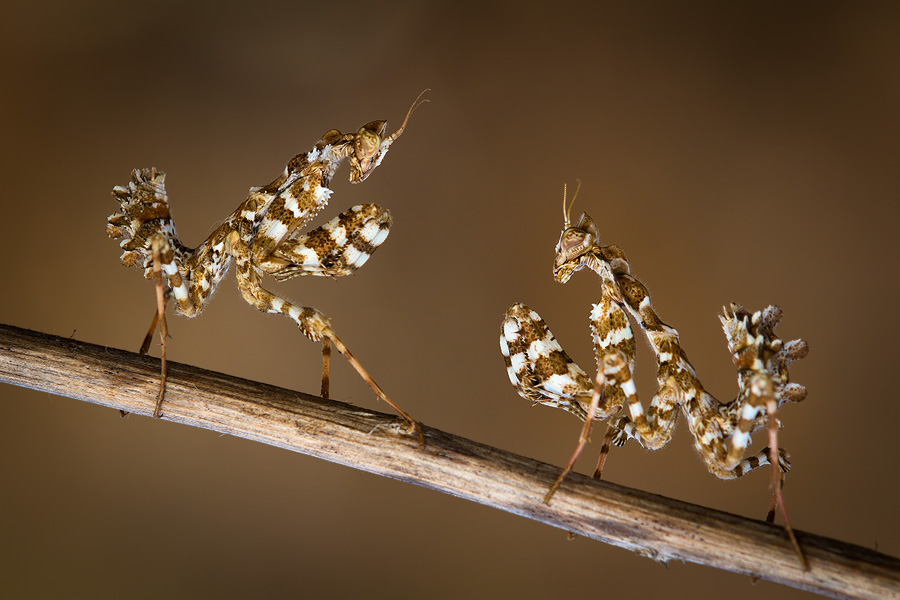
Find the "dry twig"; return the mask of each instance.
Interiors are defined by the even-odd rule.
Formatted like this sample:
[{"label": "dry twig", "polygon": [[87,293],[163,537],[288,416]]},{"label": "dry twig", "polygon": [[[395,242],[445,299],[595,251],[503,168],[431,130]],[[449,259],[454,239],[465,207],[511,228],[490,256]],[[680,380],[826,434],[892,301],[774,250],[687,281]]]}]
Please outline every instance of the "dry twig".
[{"label": "dry twig", "polygon": [[[568,477],[548,507],[541,501],[560,469],[425,426],[426,447],[421,447],[417,438],[404,433],[405,423],[393,416],[180,364],[170,364],[164,419],[251,439],[430,488],[510,512],[639,553],[658,561],[686,561],[750,575],[837,598],[883,599],[900,597],[900,560],[861,547],[798,531],[797,535],[812,569],[803,573],[783,528],[578,475]],[[0,325],[0,380],[143,415],[152,415],[159,382],[159,359],[12,327]]]}]

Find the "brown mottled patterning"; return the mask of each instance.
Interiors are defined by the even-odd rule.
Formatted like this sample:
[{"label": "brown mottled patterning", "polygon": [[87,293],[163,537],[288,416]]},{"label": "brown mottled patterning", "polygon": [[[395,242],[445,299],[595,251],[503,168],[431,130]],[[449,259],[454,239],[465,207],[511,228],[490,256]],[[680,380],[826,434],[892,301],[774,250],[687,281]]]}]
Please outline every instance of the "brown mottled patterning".
[{"label": "brown mottled patterning", "polygon": [[[362,182],[378,167],[394,141],[399,138],[423,94],[419,95],[397,132],[386,136],[386,120],[373,121],[346,135],[335,129],[326,132],[310,151],[293,156],[280,176],[266,186],[251,189],[248,198],[195,250],[180,243],[170,214],[164,184],[165,174],[154,169],[135,170],[127,186],[114,188],[113,194],[121,202],[120,211],[108,217],[108,235],[121,239],[123,265],[143,265],[147,279],[160,271],[165,274],[166,283],[158,274],[158,312],[162,334],[165,328],[163,289],[166,298],[175,297],[176,313],[191,317],[199,314],[210,295],[226,273],[233,259],[236,265],[237,283],[245,300],[263,312],[282,314],[294,321],[303,333],[313,341],[323,341],[323,397],[328,395],[328,359],[332,342],[380,398],[396,410],[423,441],[421,426],[387,397],[334,332],[329,319],[316,309],[296,305],[261,287],[262,275],[272,275],[278,280],[307,275],[337,277],[346,275],[363,265],[388,235],[391,219],[388,210],[374,205],[356,205],[324,225],[302,236],[299,231],[326,205],[332,193],[328,186],[344,159],[350,163],[350,182]],[[165,339],[162,335],[162,380],[155,413],[158,417],[165,390]]]},{"label": "brown mottled patterning", "polygon": [[[590,314],[597,372],[595,382],[565,353],[538,313],[520,303],[508,309],[501,328],[500,344],[510,380],[521,396],[533,402],[560,407],[586,422],[572,458],[545,497],[547,503],[575,463],[587,440],[593,418],[610,420],[594,476],[599,478],[611,443],[620,447],[631,438],[650,450],[661,448],[672,438],[679,407],[687,419],[697,450],[712,474],[724,479],[737,478],[756,468],[773,463],[774,497],[768,520],[772,520],[776,503],[781,509],[790,538],[806,567],[806,562],[788,522],[781,492],[783,473],[790,469],[787,452],[778,448],[776,411],[785,401],[800,401],[807,395],[804,386],[789,382],[788,364],[806,355],[808,345],[800,339],[785,343],[773,333],[782,311],[773,305],[752,314],[735,304],[720,318],[738,374],[739,392],[733,402],[721,403],[705,390],[680,344],[678,332],[658,318],[645,286],[629,274],[630,269],[622,248],[614,245],[601,246],[596,224],[584,213],[573,227],[564,201],[564,227],[557,246],[553,274],[563,284],[577,271],[588,268],[600,276],[602,295]],[[636,350],[632,328],[626,313],[642,327],[656,355],[658,391],[646,412],[638,397],[632,377]],[[744,458],[752,432],[765,426],[768,418],[770,445],[752,457]],[[624,406],[628,413],[616,417]]]}]

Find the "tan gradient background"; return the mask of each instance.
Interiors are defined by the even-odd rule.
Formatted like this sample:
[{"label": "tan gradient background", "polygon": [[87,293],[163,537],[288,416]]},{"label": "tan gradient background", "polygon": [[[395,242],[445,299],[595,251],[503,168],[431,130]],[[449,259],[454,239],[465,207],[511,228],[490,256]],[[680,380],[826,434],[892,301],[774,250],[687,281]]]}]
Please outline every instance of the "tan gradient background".
[{"label": "tan gradient background", "polygon": [[[562,287],[550,275],[564,182],[584,181],[577,207],[597,219],[605,241],[621,244],[664,319],[676,327],[705,384],[720,398],[731,398],[736,383],[716,314],[731,299],[754,308],[777,302],[786,314],[779,333],[808,340],[812,353],[794,368],[794,379],[810,388],[807,402],[783,409],[783,442],[794,458],[785,493],[796,528],[899,555],[896,374],[897,200],[900,140],[897,11],[862,5],[753,3],[724,10],[715,3],[664,3],[650,10],[556,2],[538,9],[511,2],[473,8],[464,3],[257,3],[254,8],[93,1],[5,7],[0,22],[2,53],[2,322],[119,348],[137,349],[154,308],[152,285],[118,263],[119,248],[104,234],[105,218],[116,207],[109,191],[142,165],[164,169],[181,239],[196,245],[244,199],[248,187],[269,182],[294,153],[307,150],[328,128],[351,130],[372,119],[387,118],[396,126],[421,88],[434,89],[380,169],[361,186],[350,186],[342,169],[325,219],[358,202],[378,202],[393,211],[395,225],[386,243],[358,275],[338,281],[296,280],[270,287],[330,314],[338,332],[393,398],[426,424],[557,465],[568,457],[581,424],[569,416],[519,399],[507,380],[497,342],[501,315],[516,300],[538,309],[576,361],[590,365],[588,313],[599,292],[596,278],[583,273]],[[730,599],[809,597],[807,593],[693,565],[662,566],[612,547],[441,494],[261,445],[66,399],[3,386],[0,580],[13,597],[120,598],[282,597],[489,598],[684,598],[726,593]],[[318,390],[319,350],[284,319],[260,314],[242,301],[231,274],[199,319],[171,318],[170,359],[308,392]],[[766,513],[768,472],[725,483],[708,474],[681,425],[671,445],[653,454],[631,445],[612,454],[605,473],[610,481],[756,518]],[[337,357],[333,396],[383,411],[363,382]],[[639,365],[641,395],[651,397],[653,361],[646,347]],[[600,445],[596,439],[577,468],[589,472]]]}]

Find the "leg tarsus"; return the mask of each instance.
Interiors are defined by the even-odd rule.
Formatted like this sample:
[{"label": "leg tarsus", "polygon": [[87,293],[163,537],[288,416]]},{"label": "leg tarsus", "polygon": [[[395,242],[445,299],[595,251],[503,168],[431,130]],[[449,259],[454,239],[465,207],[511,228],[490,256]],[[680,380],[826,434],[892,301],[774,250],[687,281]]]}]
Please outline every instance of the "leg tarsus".
[{"label": "leg tarsus", "polygon": [[424,432],[420,423],[419,423],[392,401],[388,397],[381,388],[367,372],[344,344],[330,327],[323,332],[323,338],[328,339],[333,343],[335,347],[347,360],[350,364],[375,393],[377,397],[386,403],[397,412],[409,425],[408,433],[416,432],[421,446],[425,446]]},{"label": "leg tarsus", "polygon": [[235,254],[238,285],[245,300],[263,312],[282,314],[292,319],[306,337],[313,341],[329,340],[371,388],[380,399],[384,401],[402,416],[410,425],[409,433],[417,432],[420,444],[425,446],[424,433],[421,425],[389,399],[385,393],[365,370],[339,338],[331,327],[329,318],[312,308],[296,306],[263,288],[260,283],[261,269],[250,261],[249,248],[237,242],[232,249]]}]

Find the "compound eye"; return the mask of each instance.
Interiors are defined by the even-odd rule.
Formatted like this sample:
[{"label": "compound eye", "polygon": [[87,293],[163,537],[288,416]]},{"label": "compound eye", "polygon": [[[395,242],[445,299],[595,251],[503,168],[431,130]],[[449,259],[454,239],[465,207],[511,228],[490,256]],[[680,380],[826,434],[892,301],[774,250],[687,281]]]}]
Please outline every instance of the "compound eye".
[{"label": "compound eye", "polygon": [[574,249],[579,249],[585,245],[587,234],[583,231],[576,229],[568,229],[563,235],[560,240],[560,250],[563,252],[567,252]]},{"label": "compound eye", "polygon": [[381,139],[379,135],[365,128],[361,128],[358,132],[355,141],[355,152],[357,157],[361,162],[369,159],[376,154],[380,147]]}]

